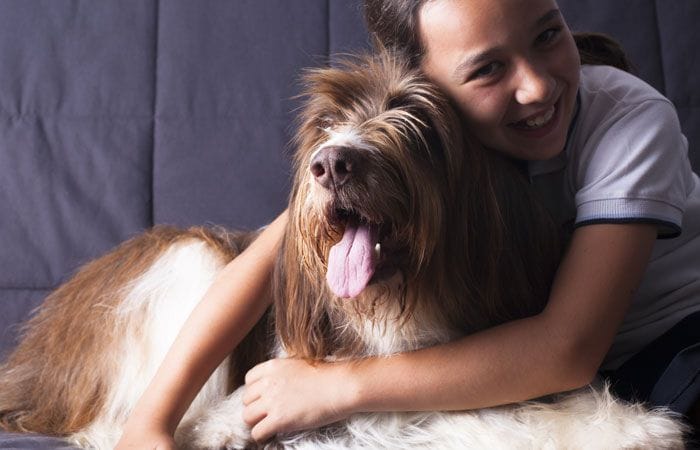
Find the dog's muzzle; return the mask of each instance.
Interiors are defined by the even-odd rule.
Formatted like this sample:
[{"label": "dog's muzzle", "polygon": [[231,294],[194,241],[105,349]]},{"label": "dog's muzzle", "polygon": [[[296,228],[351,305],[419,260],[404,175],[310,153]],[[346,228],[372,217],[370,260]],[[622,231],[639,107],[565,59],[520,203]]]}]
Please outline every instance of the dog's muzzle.
[{"label": "dog's muzzle", "polygon": [[329,146],[321,149],[314,156],[311,162],[310,169],[312,174],[317,182],[326,189],[333,190],[338,189],[359,175],[362,168],[362,158],[357,150],[349,147],[335,146]]}]

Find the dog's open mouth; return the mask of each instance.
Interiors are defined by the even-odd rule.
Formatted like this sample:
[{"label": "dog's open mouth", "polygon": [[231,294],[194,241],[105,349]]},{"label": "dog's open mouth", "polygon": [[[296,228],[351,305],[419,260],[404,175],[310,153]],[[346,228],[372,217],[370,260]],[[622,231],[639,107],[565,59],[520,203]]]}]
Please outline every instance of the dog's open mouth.
[{"label": "dog's open mouth", "polygon": [[374,276],[381,257],[381,247],[380,242],[382,226],[367,220],[356,214],[346,210],[334,209],[331,220],[335,223],[344,227],[343,235],[340,241],[332,247],[329,253],[326,279],[329,287],[336,296],[343,298],[352,298],[360,294],[372,280]]}]

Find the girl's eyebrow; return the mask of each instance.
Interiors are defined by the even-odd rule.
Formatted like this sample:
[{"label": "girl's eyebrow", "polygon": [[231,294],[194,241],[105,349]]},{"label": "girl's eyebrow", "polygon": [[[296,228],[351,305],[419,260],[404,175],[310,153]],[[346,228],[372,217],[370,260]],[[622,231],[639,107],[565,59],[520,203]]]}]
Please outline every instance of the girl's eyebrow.
[{"label": "girl's eyebrow", "polygon": [[[491,59],[493,55],[498,53],[503,49],[499,45],[480,52],[467,56],[455,69],[452,76],[455,80],[460,80],[468,69]],[[531,28],[536,29],[541,27],[553,19],[561,16],[560,10],[555,8],[549,11],[535,21],[535,22]]]},{"label": "girl's eyebrow", "polygon": [[560,10],[555,8],[549,11],[537,20],[533,26],[533,28],[538,28],[544,25],[553,19],[561,16]]},{"label": "girl's eyebrow", "polygon": [[452,76],[457,81],[461,79],[466,71],[471,67],[477,66],[488,60],[492,59],[493,55],[498,53],[503,47],[497,46],[484,51],[479,52],[472,55],[468,55],[455,69]]}]

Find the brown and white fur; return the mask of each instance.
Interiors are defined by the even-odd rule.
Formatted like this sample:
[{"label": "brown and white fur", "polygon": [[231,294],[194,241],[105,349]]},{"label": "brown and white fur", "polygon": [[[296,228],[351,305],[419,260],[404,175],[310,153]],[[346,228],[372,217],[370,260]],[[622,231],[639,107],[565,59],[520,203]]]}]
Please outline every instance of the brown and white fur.
[{"label": "brown and white fur", "polygon": [[[175,436],[182,448],[242,448],[251,444],[248,429],[242,420],[241,379],[247,369],[270,354],[317,359],[337,359],[390,354],[428,346],[541,311],[560,255],[558,232],[531,194],[514,165],[481,148],[459,132],[460,124],[448,101],[417,73],[408,69],[401,60],[385,53],[349,61],[339,68],[311,70],[305,78],[308,90],[298,134],[289,225],[274,274],[274,308],[212,376],[187,413]],[[174,337],[219,270],[253,238],[248,234],[231,234],[219,230],[155,228],[85,267],[50,296],[26,326],[23,340],[0,369],[0,425],[7,430],[59,435],[85,447],[113,448],[126,417],[157,368]],[[281,436],[268,445],[292,448],[480,448],[488,449],[563,448],[682,448],[683,427],[670,412],[619,402],[603,387],[591,387],[539,401],[473,411],[359,414],[322,429]],[[358,258],[368,280],[352,279],[354,298],[345,298],[343,280],[326,282],[326,273],[351,260],[329,256],[352,228],[368,230],[377,252]],[[274,322],[274,342],[268,338],[267,318]]]}]

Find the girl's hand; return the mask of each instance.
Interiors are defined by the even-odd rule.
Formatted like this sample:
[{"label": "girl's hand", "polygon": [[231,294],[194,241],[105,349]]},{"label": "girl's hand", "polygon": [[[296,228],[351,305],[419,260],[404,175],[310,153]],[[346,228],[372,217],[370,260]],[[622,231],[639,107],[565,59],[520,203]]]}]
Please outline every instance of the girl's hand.
[{"label": "girl's hand", "polygon": [[243,416],[246,423],[252,427],[251,433],[254,440],[263,442],[278,433],[289,432],[318,427],[341,420],[352,414],[356,390],[346,363],[334,363],[310,362],[298,359],[273,359],[257,365],[246,374],[243,400],[245,407]]}]

